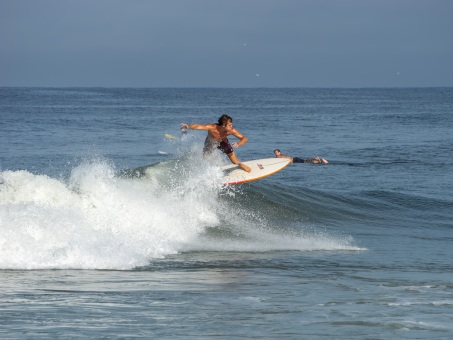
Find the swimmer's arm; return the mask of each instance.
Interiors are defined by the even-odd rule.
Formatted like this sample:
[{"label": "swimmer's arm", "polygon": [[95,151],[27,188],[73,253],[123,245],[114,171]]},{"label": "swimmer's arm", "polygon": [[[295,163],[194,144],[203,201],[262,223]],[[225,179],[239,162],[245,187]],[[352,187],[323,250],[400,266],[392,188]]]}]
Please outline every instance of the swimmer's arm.
[{"label": "swimmer's arm", "polygon": [[275,157],[278,158],[284,158],[289,159],[292,164],[293,162],[293,157],[288,156],[288,155],[283,154],[279,153],[281,154]]}]

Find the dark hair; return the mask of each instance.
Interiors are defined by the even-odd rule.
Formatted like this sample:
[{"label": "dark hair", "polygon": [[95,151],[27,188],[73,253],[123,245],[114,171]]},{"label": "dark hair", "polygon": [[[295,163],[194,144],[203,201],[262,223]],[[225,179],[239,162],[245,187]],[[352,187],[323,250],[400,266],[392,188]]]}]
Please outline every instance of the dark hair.
[{"label": "dark hair", "polygon": [[276,151],[281,152],[279,149],[275,149],[274,152],[275,154]]},{"label": "dark hair", "polygon": [[218,120],[218,125],[225,126],[226,126],[229,121],[233,122],[233,119],[229,116],[225,114],[221,116]]}]

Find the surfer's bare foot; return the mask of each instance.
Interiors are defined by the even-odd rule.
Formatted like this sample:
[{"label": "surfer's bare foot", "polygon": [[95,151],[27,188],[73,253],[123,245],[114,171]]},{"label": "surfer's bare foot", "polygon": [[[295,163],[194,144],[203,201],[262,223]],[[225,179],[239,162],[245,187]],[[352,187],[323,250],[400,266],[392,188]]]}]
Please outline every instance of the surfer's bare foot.
[{"label": "surfer's bare foot", "polygon": [[246,165],[242,163],[239,163],[240,168],[247,172],[251,172],[252,169]]}]

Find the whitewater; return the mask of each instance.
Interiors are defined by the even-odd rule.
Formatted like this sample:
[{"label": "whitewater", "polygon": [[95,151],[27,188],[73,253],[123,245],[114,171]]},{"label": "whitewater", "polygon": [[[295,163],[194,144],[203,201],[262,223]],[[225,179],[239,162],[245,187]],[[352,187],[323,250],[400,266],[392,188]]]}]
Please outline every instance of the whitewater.
[{"label": "whitewater", "polygon": [[[222,186],[222,174],[218,166],[195,167],[195,161],[160,163],[149,167],[137,176],[130,170],[128,178],[117,174],[115,167],[104,160],[95,160],[81,164],[73,169],[68,179],[58,179],[25,171],[3,171],[0,175],[0,205],[2,233],[0,240],[0,269],[131,269],[148,264],[151,260],[180,252],[209,250],[222,251],[312,250],[317,249],[355,249],[351,246],[332,238],[315,236],[294,238],[276,225],[270,225],[263,219],[236,206],[231,206],[227,196],[242,195],[239,188]],[[217,239],[208,233],[227,222],[231,232],[244,235],[242,239]]]}]

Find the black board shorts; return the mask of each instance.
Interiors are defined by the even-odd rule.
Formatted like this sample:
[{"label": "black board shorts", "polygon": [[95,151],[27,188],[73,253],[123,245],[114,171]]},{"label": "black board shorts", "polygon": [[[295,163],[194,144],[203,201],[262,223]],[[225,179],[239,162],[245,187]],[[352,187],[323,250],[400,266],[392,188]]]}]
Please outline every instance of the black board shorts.
[{"label": "black board shorts", "polygon": [[305,163],[305,160],[298,157],[294,157],[293,159],[293,163]]}]

